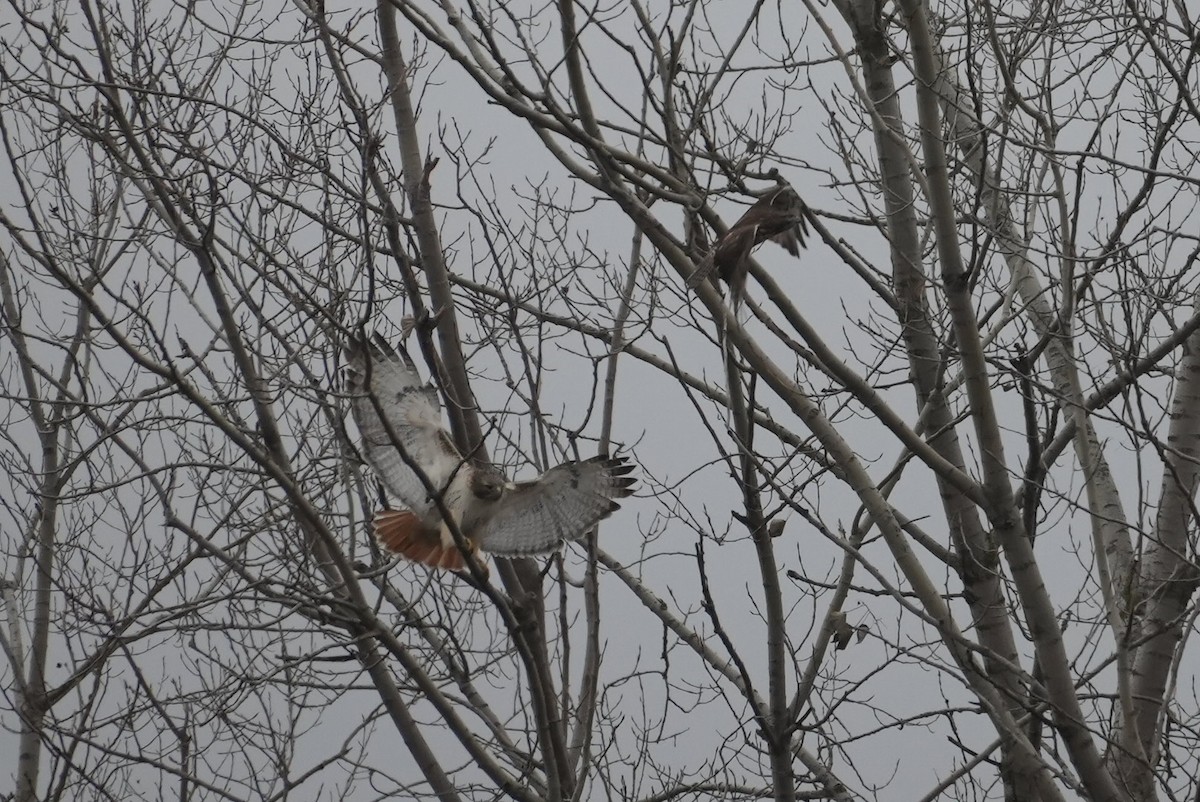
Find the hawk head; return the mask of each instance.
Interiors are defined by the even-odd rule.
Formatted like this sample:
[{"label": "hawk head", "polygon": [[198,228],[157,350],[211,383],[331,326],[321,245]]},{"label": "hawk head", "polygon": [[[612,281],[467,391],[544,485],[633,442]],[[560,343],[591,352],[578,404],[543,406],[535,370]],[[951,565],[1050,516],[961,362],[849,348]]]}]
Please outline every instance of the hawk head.
[{"label": "hawk head", "polygon": [[487,501],[495,501],[500,499],[503,494],[507,484],[503,476],[493,471],[485,470],[476,470],[472,473],[471,482],[471,491],[476,498]]}]

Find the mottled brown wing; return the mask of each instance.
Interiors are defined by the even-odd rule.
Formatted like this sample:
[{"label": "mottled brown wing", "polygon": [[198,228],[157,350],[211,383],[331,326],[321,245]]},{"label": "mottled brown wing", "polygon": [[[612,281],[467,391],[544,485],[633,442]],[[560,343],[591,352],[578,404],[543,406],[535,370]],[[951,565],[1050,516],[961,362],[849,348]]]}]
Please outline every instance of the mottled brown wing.
[{"label": "mottled brown wing", "polygon": [[788,253],[794,257],[799,257],[800,248],[805,246],[805,241],[804,239],[808,232],[807,228],[802,219],[800,224],[790,227],[770,238],[784,248]]},{"label": "mottled brown wing", "polygon": [[758,225],[752,221],[747,224],[744,217],[718,241],[714,250],[713,258],[719,275],[729,283],[739,268],[743,267],[745,262],[758,240]]},{"label": "mottled brown wing", "polygon": [[782,246],[792,257],[798,257],[800,248],[805,246],[805,238],[809,233],[807,224],[808,210],[803,201],[789,185],[783,185],[773,197],[771,206],[775,216],[771,225],[764,225],[760,234]]},{"label": "mottled brown wing", "polygon": [[572,541],[581,538],[601,520],[620,507],[616,500],[631,495],[636,480],[630,476],[634,466],[624,458],[596,457],[585,461],[565,463],[546,472],[536,480],[519,484],[497,504],[495,512],[476,534],[475,539],[482,550],[503,556],[525,556],[553,551],[561,541]]},{"label": "mottled brown wing", "polygon": [[727,283],[741,285],[745,282],[740,271],[747,269],[746,260],[757,245],[766,240],[777,242],[793,256],[798,256],[807,234],[807,208],[790,184],[783,183],[761,197],[718,239],[709,255],[698,264],[695,271],[688,277],[687,286],[694,289],[715,269]]}]

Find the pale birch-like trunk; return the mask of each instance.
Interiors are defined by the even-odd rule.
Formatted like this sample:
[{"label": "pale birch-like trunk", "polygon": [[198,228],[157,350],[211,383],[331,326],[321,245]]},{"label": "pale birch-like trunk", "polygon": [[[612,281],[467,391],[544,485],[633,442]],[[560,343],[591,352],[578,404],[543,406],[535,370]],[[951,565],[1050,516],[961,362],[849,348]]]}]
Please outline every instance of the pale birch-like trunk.
[{"label": "pale birch-like trunk", "polygon": [[[878,152],[892,258],[893,283],[913,381],[926,430],[934,433],[929,442],[943,457],[963,471],[966,467],[954,420],[943,393],[945,372],[939,344],[931,323],[926,294],[927,284],[916,217],[915,196],[911,166],[916,161],[905,145],[902,114],[888,48],[881,33],[882,17],[876,4],[868,2],[840,2],[836,5],[850,26],[857,44]],[[1013,716],[1021,716],[1029,704],[1020,673],[1008,668],[1021,666],[1000,581],[998,552],[980,518],[979,508],[939,477],[938,484],[948,526],[959,558],[959,573],[982,645],[1002,659],[984,661],[989,678],[1003,689]],[[1002,746],[1002,774],[1009,800],[1038,800],[1036,776],[1047,769],[1036,761],[1022,760],[1007,743]]]},{"label": "pale birch-like trunk", "polygon": [[[1165,714],[1170,700],[1167,696],[1168,682],[1184,632],[1183,628],[1200,580],[1192,558],[1195,553],[1194,536],[1197,526],[1195,499],[1200,476],[1200,333],[1193,333],[1186,342],[1176,372],[1169,413],[1170,421],[1166,442],[1158,446],[1163,462],[1162,482],[1153,538],[1149,538],[1142,556],[1134,608],[1135,618],[1133,634],[1138,646],[1133,655],[1131,694],[1135,717],[1132,728],[1127,720],[1120,723],[1122,731],[1133,729],[1139,741],[1140,753],[1124,747],[1127,739],[1117,739],[1108,751],[1108,762],[1115,774],[1138,802],[1149,802],[1157,798],[1154,771],[1158,761]],[[1200,300],[1194,308],[1200,312]]]},{"label": "pale birch-like trunk", "polygon": [[[949,130],[978,193],[1011,275],[1010,301],[1019,299],[1022,312],[1046,344],[1043,357],[1065,416],[1074,421],[1074,450],[1085,482],[1098,570],[1097,580],[1103,590],[1117,656],[1119,698],[1123,721],[1136,709],[1135,726],[1121,726],[1117,740],[1107,749],[1106,763],[1120,774],[1120,784],[1137,800],[1157,798],[1148,772],[1157,744],[1155,712],[1146,717],[1146,709],[1161,710],[1161,687],[1149,695],[1144,682],[1135,681],[1142,674],[1143,648],[1130,624],[1133,590],[1138,581],[1130,536],[1119,491],[1086,407],[1070,330],[1071,315],[1055,313],[1029,255],[1029,243],[1017,227],[1006,196],[997,177],[984,162],[983,130],[953,70],[939,57],[936,88]],[[1175,471],[1168,467],[1163,499]],[[1180,423],[1173,414],[1172,438]],[[1053,197],[1062,198],[1060,183]],[[1175,490],[1189,485],[1172,484]],[[1196,478],[1190,475],[1192,492]]]},{"label": "pale birch-like trunk", "polygon": [[[16,758],[14,802],[34,802],[41,797],[39,788],[44,744],[50,740],[45,726],[52,699],[46,676],[57,584],[56,552],[61,491],[72,467],[64,464],[64,453],[70,438],[70,422],[75,410],[68,387],[75,376],[86,375],[86,369],[78,363],[79,350],[87,334],[88,315],[82,302],[75,311],[75,328],[62,367],[48,388],[44,378],[52,375],[32,355],[21,325],[22,315],[8,258],[0,253],[0,302],[11,352],[15,356],[24,385],[25,406],[37,429],[40,454],[36,518],[30,525],[28,555],[18,562],[29,560],[33,595],[32,615],[24,622],[8,586],[10,577],[0,577],[4,592],[0,604],[6,614],[5,651],[15,683],[15,697],[20,726]],[[19,633],[27,627],[28,652],[22,648],[27,639]]]},{"label": "pale birch-like trunk", "polygon": [[942,131],[942,118],[936,86],[939,72],[936,48],[924,4],[918,0],[905,0],[901,3],[911,40],[923,153],[930,191],[930,202],[944,287],[961,357],[965,385],[981,450],[984,479],[995,534],[1003,547],[1034,643],[1056,723],[1081,782],[1095,799],[1116,802],[1125,799],[1105,769],[1091,732],[1087,728],[1054,609],[1015,504],[991,392],[981,338],[969,294],[959,244]]}]

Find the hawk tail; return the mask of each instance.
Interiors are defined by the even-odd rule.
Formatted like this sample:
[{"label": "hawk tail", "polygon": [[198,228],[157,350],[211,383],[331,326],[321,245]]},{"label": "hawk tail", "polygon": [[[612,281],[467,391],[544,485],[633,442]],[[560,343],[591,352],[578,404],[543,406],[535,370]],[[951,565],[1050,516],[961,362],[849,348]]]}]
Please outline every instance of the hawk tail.
[{"label": "hawk tail", "polygon": [[373,521],[373,530],[376,538],[385,550],[398,554],[411,561],[437,568],[459,571],[467,569],[463,555],[453,543],[443,544],[439,530],[426,528],[419,517],[410,510],[384,510],[377,511]]}]

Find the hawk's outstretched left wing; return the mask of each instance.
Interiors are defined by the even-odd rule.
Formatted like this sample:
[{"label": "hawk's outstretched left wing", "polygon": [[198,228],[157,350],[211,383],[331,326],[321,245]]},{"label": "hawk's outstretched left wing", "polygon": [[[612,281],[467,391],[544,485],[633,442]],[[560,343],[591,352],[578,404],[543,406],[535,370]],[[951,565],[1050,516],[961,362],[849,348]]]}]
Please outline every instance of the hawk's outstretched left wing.
[{"label": "hawk's outstretched left wing", "polygon": [[[400,451],[422,469],[438,492],[444,489],[464,463],[441,423],[440,405],[435,389],[422,383],[414,365],[403,350],[398,351],[377,335],[373,343],[354,342],[347,348],[348,360],[347,376],[353,416],[360,431],[364,457],[391,494],[420,517],[426,515],[434,506],[428,491]],[[396,440],[389,434],[389,426]]]},{"label": "hawk's outstretched left wing", "polygon": [[636,480],[630,476],[634,466],[624,458],[595,457],[585,461],[564,463],[549,470],[536,480],[520,483],[506,493],[475,537],[480,549],[503,556],[517,556],[539,554],[554,550],[560,542],[578,540],[603,519],[620,507],[616,500],[631,495]]}]

